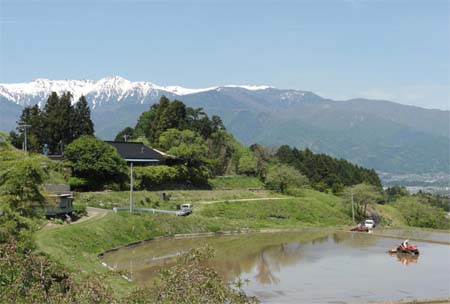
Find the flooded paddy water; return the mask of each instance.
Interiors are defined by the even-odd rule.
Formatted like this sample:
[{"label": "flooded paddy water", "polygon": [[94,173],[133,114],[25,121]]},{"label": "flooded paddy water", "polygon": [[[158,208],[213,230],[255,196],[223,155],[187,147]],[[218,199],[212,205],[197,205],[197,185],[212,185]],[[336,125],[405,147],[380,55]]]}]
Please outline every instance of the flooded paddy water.
[{"label": "flooded paddy water", "polygon": [[[321,230],[310,230],[297,232],[252,233],[246,234],[203,237],[163,239],[147,242],[137,246],[122,248],[104,255],[103,260],[109,267],[125,272],[130,279],[143,287],[151,283],[162,267],[167,267],[175,263],[177,255],[190,249],[207,244],[216,249],[216,257],[209,263],[228,281],[239,277],[249,282],[243,286],[248,295],[255,295],[264,303],[361,303],[373,301],[408,299],[441,298],[450,297],[450,245],[422,241],[414,243],[419,246],[421,256],[415,257],[387,253],[388,249],[401,242],[401,239],[390,238],[364,233],[333,232]],[[402,231],[401,237],[409,237],[406,232]],[[436,237],[441,238],[448,237],[449,233]],[[382,233],[381,228],[376,234]]]}]

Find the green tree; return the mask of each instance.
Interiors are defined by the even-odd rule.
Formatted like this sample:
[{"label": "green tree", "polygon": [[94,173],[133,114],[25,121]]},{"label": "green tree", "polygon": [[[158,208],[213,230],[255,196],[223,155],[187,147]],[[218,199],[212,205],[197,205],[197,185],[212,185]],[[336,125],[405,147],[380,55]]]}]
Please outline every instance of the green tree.
[{"label": "green tree", "polygon": [[206,160],[208,149],[206,144],[204,140],[198,135],[194,132],[190,130],[185,130],[169,129],[160,135],[159,140],[160,147],[165,151],[172,155],[174,155],[186,161],[190,165],[198,165],[202,163]]},{"label": "green tree", "polygon": [[41,164],[32,158],[26,158],[14,162],[8,169],[0,171],[0,195],[10,206],[14,210],[22,214],[30,215],[34,213],[36,207],[42,207],[45,203],[44,197],[40,194],[39,187],[43,182],[45,173],[41,167]]},{"label": "green tree", "polygon": [[289,188],[294,188],[303,187],[308,184],[308,179],[297,170],[290,166],[282,164],[278,164],[280,165],[275,165],[269,168],[266,176],[265,183],[267,188],[278,191],[283,193]]},{"label": "green tree", "polygon": [[117,134],[114,140],[117,141],[123,142],[124,141],[128,141],[132,140],[136,138],[135,134],[135,130],[131,127],[126,127]]},{"label": "green tree", "polygon": [[74,106],[72,115],[71,126],[72,133],[70,137],[75,139],[83,135],[94,135],[94,125],[91,119],[91,114],[90,109],[85,97],[82,95]]},{"label": "green tree", "polygon": [[368,205],[380,203],[384,202],[384,198],[383,194],[378,187],[368,184],[362,183],[348,188],[344,191],[344,195],[351,209],[352,200],[353,198],[353,206],[355,214],[355,220],[359,222],[360,221],[365,219],[367,215],[367,209]]},{"label": "green tree", "polygon": [[236,140],[232,134],[226,131],[221,129],[211,134],[210,138],[207,139],[208,152],[208,156],[207,156],[210,161],[213,173],[213,175],[223,175],[228,173],[231,169],[231,162],[234,152],[235,154]]},{"label": "green tree", "polygon": [[182,102],[177,100],[171,101],[163,95],[158,103],[153,104],[149,110],[141,114],[141,115],[135,127],[136,136],[146,135],[145,136],[154,147],[159,145],[158,141],[161,134],[169,129],[190,130],[202,136],[205,140],[211,137],[213,133],[225,129],[225,128],[219,116],[213,116],[211,120],[201,107],[196,109],[188,107]]},{"label": "green tree", "polygon": [[172,102],[167,98],[163,96],[158,103],[153,105],[151,109],[155,112],[153,119],[150,126],[149,139],[150,143],[157,144],[159,138],[162,133],[171,128],[182,129],[183,123],[186,117],[186,109],[185,105],[181,102],[176,100]]},{"label": "green tree", "polygon": [[266,175],[267,163],[271,161],[273,159],[268,147],[258,144],[254,144],[250,146],[250,150],[255,154],[257,161],[257,174],[260,178],[264,179]]},{"label": "green tree", "polygon": [[409,194],[408,189],[407,191],[406,187],[398,186],[391,186],[393,187],[388,187],[385,191],[387,195],[387,198],[389,202],[394,201],[404,196],[408,196]]},{"label": "green tree", "polygon": [[14,146],[18,148],[22,148],[25,139],[24,136],[24,128],[20,125],[28,125],[27,130],[27,147],[29,151],[41,152],[42,141],[45,137],[44,128],[44,123],[41,111],[38,105],[35,105],[31,107],[25,107],[22,111],[21,115],[17,124],[18,124],[16,129],[18,133],[12,131],[10,134],[13,142]]},{"label": "green tree", "polygon": [[155,121],[156,113],[155,106],[152,106],[148,111],[144,111],[140,116],[134,129],[136,137],[137,136],[144,136],[148,139],[153,138],[152,129],[153,122]]},{"label": "green tree", "polygon": [[66,147],[65,156],[71,163],[72,169],[75,176],[81,178],[91,181],[91,184],[101,186],[114,181],[121,182],[126,176],[126,163],[118,153],[115,148],[107,143],[92,136],[85,135],[77,139]]},{"label": "green tree", "polygon": [[46,143],[52,154],[63,153],[64,145],[66,145],[82,135],[93,135],[94,131],[94,127],[90,117],[90,110],[87,102],[84,96],[81,96],[78,102],[72,107],[72,95],[68,92],[59,96],[53,91],[49,97],[42,112],[38,105],[24,108],[18,123],[17,132],[10,132],[13,144],[18,148],[22,147],[24,140],[24,129],[19,125],[24,124],[29,125],[27,132],[27,146],[30,151],[38,152],[42,152],[43,147]]},{"label": "green tree", "polygon": [[65,93],[60,97],[54,92],[52,92],[44,108],[44,113],[45,131],[46,137],[43,144],[47,144],[52,154],[63,153],[63,146],[71,142],[73,138],[71,131],[72,111],[72,107],[71,103],[72,97],[71,93]]},{"label": "green tree", "polygon": [[250,149],[245,149],[241,155],[238,162],[238,173],[250,176],[252,176],[256,175],[257,171],[257,159],[256,157]]}]

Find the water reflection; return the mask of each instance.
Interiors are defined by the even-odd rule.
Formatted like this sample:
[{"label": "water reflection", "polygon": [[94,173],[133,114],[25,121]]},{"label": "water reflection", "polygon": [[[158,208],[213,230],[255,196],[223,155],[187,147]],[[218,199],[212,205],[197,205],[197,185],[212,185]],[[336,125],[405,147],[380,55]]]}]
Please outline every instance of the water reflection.
[{"label": "water reflection", "polygon": [[398,262],[399,262],[405,265],[414,264],[418,263],[419,257],[419,255],[414,255],[402,253],[390,253],[388,254],[392,257],[396,257]]},{"label": "water reflection", "polygon": [[450,284],[449,246],[424,243],[419,243],[422,256],[414,256],[394,253],[389,256],[386,252],[396,240],[363,233],[335,232],[312,230],[300,232],[245,234],[227,236],[157,240],[135,247],[122,249],[105,255],[103,261],[120,272],[126,273],[140,286],[152,284],[160,269],[174,264],[178,255],[192,248],[200,247],[207,244],[217,250],[215,258],[208,263],[222,275],[225,280],[231,281],[239,277],[250,282],[244,289],[251,294],[262,297],[263,302],[284,303],[319,303],[341,301],[348,303],[396,299],[404,297],[448,297]]},{"label": "water reflection", "polygon": [[[178,239],[154,241],[143,245],[131,248],[125,248],[105,255],[104,261],[116,270],[127,273],[129,278],[132,277],[140,285],[151,283],[161,268],[175,265],[176,257],[191,248],[200,247],[207,244],[216,249],[216,257],[210,263],[226,280],[231,281],[243,273],[255,272],[254,280],[263,285],[277,285],[281,279],[276,275],[285,267],[300,263],[305,257],[305,252],[310,252],[316,250],[323,250],[328,251],[333,247],[342,245],[351,248],[368,248],[376,242],[376,238],[368,238],[365,234],[341,232],[331,233],[324,231],[312,231],[301,232],[265,233],[229,236]],[[307,264],[323,257],[317,254],[309,254]]]}]

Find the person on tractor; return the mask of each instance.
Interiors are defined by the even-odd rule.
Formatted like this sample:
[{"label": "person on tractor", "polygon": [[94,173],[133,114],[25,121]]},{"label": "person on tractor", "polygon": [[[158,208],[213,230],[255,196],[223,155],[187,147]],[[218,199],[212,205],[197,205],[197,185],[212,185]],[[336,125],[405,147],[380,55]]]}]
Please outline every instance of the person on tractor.
[{"label": "person on tractor", "polygon": [[408,240],[405,240],[402,244],[403,248],[406,249],[408,248]]}]

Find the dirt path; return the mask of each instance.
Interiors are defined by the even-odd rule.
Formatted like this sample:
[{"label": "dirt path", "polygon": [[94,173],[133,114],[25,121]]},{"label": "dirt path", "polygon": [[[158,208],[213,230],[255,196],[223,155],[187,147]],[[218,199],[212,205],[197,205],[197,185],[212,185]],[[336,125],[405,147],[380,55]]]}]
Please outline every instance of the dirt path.
[{"label": "dirt path", "polygon": [[272,200],[279,200],[286,199],[286,197],[271,197],[267,198],[256,198],[238,199],[223,200],[211,201],[204,201],[196,202],[193,204],[210,204],[224,202],[244,202],[253,201]]},{"label": "dirt path", "polygon": [[[81,218],[76,221],[73,222],[69,225],[75,225],[88,220],[93,220],[98,219],[103,217],[110,212],[112,212],[112,210],[103,209],[99,208],[91,207],[87,207],[87,211],[88,215]],[[52,229],[62,227],[63,227],[67,224],[61,225],[50,222],[45,225],[44,225],[42,229]]]}]

